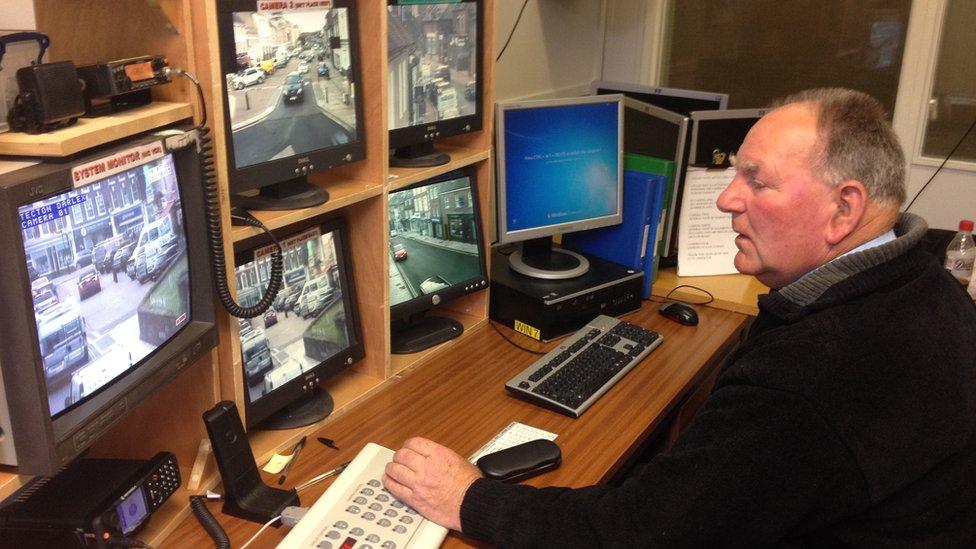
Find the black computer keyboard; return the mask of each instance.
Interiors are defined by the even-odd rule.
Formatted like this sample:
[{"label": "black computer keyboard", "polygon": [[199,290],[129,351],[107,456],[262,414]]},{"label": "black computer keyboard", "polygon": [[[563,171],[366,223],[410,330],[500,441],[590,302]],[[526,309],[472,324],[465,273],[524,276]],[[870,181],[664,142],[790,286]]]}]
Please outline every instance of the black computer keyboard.
[{"label": "black computer keyboard", "polygon": [[603,394],[662,342],[662,338],[659,334],[605,315],[600,315],[581,328],[555,348],[506,383],[506,389],[517,396],[577,418]]}]

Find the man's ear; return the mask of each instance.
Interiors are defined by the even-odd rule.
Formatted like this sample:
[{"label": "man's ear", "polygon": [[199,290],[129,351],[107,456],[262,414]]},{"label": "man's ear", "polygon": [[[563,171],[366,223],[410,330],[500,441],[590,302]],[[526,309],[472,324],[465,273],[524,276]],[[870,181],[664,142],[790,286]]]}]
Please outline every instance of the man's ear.
[{"label": "man's ear", "polygon": [[830,221],[827,230],[827,240],[830,245],[836,245],[857,229],[861,223],[866,211],[868,203],[868,191],[861,182],[856,180],[844,180],[834,188],[834,198],[836,206],[836,210]]}]

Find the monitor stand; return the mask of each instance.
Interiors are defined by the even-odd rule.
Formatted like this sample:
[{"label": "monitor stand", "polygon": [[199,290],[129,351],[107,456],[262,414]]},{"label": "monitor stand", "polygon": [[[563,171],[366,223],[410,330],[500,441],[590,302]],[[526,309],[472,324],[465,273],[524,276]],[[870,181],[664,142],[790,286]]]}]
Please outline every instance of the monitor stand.
[{"label": "monitor stand", "polygon": [[453,318],[421,314],[412,315],[409,319],[399,321],[395,320],[391,323],[391,353],[396,354],[408,354],[418,352],[457,337],[463,333],[463,325]]},{"label": "monitor stand", "polygon": [[572,251],[561,248],[554,248],[551,237],[544,237],[521,242],[519,248],[509,256],[509,266],[518,273],[531,277],[550,280],[557,280],[574,278],[584,275],[589,269],[589,261],[581,255]]},{"label": "monitor stand", "polygon": [[394,152],[390,157],[390,167],[406,167],[410,168],[423,167],[432,167],[446,164],[450,162],[450,157],[448,154],[438,151],[434,146],[432,141],[425,141],[423,143],[396,148]]},{"label": "monitor stand", "polygon": [[327,417],[331,414],[334,408],[334,402],[329,392],[317,386],[313,391],[278,411],[253,427],[260,430],[285,430],[310,425]]},{"label": "monitor stand", "polygon": [[322,204],[328,201],[330,195],[324,190],[309,183],[305,177],[301,176],[296,178],[262,187],[257,195],[251,195],[231,194],[231,204],[249,210],[290,210],[310,207]]}]

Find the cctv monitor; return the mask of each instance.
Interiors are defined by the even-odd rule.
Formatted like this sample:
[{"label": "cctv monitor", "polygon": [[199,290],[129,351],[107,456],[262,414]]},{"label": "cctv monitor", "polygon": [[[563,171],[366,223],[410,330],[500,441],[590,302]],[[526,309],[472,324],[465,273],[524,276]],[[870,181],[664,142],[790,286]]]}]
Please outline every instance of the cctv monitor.
[{"label": "cctv monitor", "polygon": [[728,104],[728,94],[721,93],[642,85],[618,82],[600,81],[591,82],[590,90],[593,95],[616,94],[622,94],[645,103],[651,104],[682,115],[689,116],[692,111],[715,110],[726,109]]},{"label": "cctv monitor", "polygon": [[482,129],[482,68],[481,64],[484,8],[480,0],[388,0],[387,17],[389,104],[389,143],[393,152],[389,161],[392,166],[416,167],[446,164],[451,158],[434,147],[434,140]]},{"label": "cctv monitor", "polygon": [[[262,429],[287,429],[311,424],[328,416],[333,408],[332,397],[319,384],[347,368],[365,355],[352,275],[346,226],[342,218],[313,224],[288,235],[277,235],[282,247],[284,284],[272,305],[263,315],[249,319],[238,319],[247,426]],[[270,258],[275,246],[264,236],[241,243],[235,269],[239,301],[256,301],[267,284],[271,269]]]},{"label": "cctv monitor", "polygon": [[0,429],[0,463],[18,466],[21,474],[52,474],[90,446],[101,434],[217,344],[200,160],[194,139],[180,142],[180,138],[146,137],[68,159],[50,160],[0,176],[0,230],[5,236],[0,247],[6,260],[0,263],[0,294],[9,322],[0,333]]},{"label": "cctv monitor", "polygon": [[439,304],[485,288],[488,284],[475,171],[472,166],[390,192],[388,197],[390,240],[389,258],[392,352],[398,354],[413,353],[461,335],[464,327],[452,318],[425,313]]},{"label": "cctv monitor", "polygon": [[622,221],[623,165],[623,122],[624,104],[622,95],[602,95],[576,98],[500,103],[496,107],[496,129],[498,217],[498,238],[501,243],[520,242],[520,249],[509,255],[509,266],[522,275],[546,279],[574,278],[587,272],[589,265],[585,257],[569,250],[553,247],[552,236],[572,232],[618,224]]},{"label": "cctv monitor", "polygon": [[752,127],[769,109],[733,109],[720,111],[703,111],[691,113],[692,129],[690,155],[689,163],[698,166],[728,166]]},{"label": "cctv monitor", "polygon": [[217,24],[224,105],[225,152],[232,204],[250,209],[277,210],[307,207],[325,202],[328,198],[327,191],[308,182],[309,175],[363,159],[365,155],[363,114],[360,84],[360,61],[355,0],[333,0],[329,2],[287,3],[303,7],[281,7],[285,3],[253,0],[226,0],[217,3]]}]

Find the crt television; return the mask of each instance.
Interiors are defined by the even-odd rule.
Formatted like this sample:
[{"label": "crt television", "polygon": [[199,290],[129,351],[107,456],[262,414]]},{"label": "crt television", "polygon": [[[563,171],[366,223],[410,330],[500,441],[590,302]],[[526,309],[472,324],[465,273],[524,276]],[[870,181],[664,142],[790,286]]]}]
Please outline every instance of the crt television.
[{"label": "crt television", "polygon": [[0,332],[0,461],[28,474],[52,474],[92,444],[101,434],[217,343],[200,162],[195,141],[182,134],[167,138],[145,137],[62,161],[47,160],[0,176],[0,230],[5,237],[0,245],[6,260],[0,263],[0,293],[8,318],[24,320],[10,323]]},{"label": "crt television", "polygon": [[560,234],[619,224],[622,220],[623,170],[623,96],[619,94],[545,100],[498,103],[496,110],[497,192],[498,238],[500,243],[521,242],[521,248],[509,255],[509,266],[520,274],[543,279],[575,278],[587,272],[589,265],[587,258],[572,251],[553,247],[551,237]]},{"label": "crt television", "polygon": [[612,94],[622,94],[646,103],[657,106],[682,115],[689,116],[692,111],[715,110],[726,109],[728,104],[728,94],[695,90],[691,90],[606,81],[592,81],[590,88],[591,93],[595,95]]},{"label": "crt television", "polygon": [[[223,0],[217,3],[217,23],[224,102],[224,114],[228,175],[233,204],[252,209],[295,209],[325,202],[329,198],[325,190],[308,182],[307,175],[363,159],[365,155],[363,114],[360,90],[360,59],[355,2],[351,0],[332,0],[328,2],[308,2],[318,7],[280,8],[281,3],[252,0]],[[256,189],[260,192],[243,194]]]},{"label": "crt television", "polygon": [[480,130],[482,126],[482,46],[484,7],[480,0],[388,0],[389,142],[392,150],[390,165],[412,167],[447,164],[449,156],[436,150],[433,144],[435,139]]},{"label": "crt television", "polygon": [[390,192],[388,198],[390,237],[390,293],[392,352],[400,354],[416,352],[460,335],[463,331],[462,325],[454,319],[424,313],[443,302],[486,288],[488,284],[475,171],[472,166]]},{"label": "crt television", "polygon": [[[364,350],[352,274],[346,226],[342,217],[313,224],[287,235],[277,235],[282,246],[284,284],[271,307],[260,317],[238,320],[241,349],[247,426],[262,429],[285,429],[311,424],[329,415],[334,407],[328,392],[320,388],[320,383],[364,357]],[[236,276],[239,300],[249,305],[259,300],[270,274],[270,255],[274,248],[265,235],[241,243],[241,248],[236,254]]]}]

